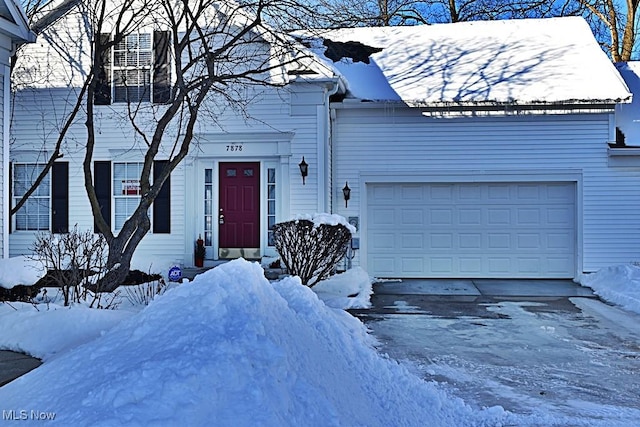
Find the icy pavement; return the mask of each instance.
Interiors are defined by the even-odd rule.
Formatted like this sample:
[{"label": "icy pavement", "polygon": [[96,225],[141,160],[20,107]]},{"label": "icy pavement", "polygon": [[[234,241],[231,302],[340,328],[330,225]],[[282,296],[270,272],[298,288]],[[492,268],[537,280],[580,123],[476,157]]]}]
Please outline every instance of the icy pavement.
[{"label": "icy pavement", "polygon": [[380,351],[409,364],[413,370],[426,379],[437,381],[473,406],[484,407],[499,405],[512,412],[523,414],[544,414],[577,417],[587,425],[640,425],[640,316],[606,304],[594,298],[560,296],[534,297],[468,295],[459,284],[451,288],[451,295],[379,295],[373,298],[374,309],[363,317],[373,334],[380,342]]}]

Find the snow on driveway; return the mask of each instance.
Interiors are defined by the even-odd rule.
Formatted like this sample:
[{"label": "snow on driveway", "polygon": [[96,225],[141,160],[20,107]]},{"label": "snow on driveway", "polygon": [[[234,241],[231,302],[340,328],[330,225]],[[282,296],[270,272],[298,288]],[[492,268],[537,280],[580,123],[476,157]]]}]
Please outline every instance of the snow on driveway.
[{"label": "snow on driveway", "polygon": [[386,314],[371,317],[367,324],[381,343],[380,350],[397,359],[410,361],[411,369],[424,378],[444,383],[469,404],[484,407],[499,405],[514,413],[552,416],[556,421],[564,417],[569,425],[629,426],[637,424],[640,419],[640,315],[611,306],[591,298],[551,298],[537,301],[492,301],[478,303],[486,312],[486,316],[455,315],[449,316],[428,314],[428,310],[417,310],[418,314]]}]

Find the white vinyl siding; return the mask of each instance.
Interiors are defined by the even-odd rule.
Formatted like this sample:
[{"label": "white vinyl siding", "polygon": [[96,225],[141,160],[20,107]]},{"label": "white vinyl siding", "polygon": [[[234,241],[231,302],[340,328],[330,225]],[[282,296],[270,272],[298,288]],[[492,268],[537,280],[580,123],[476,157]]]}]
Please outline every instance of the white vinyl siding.
[{"label": "white vinyl siding", "polygon": [[[640,251],[640,216],[636,213],[640,202],[640,167],[610,167],[607,156],[607,142],[613,138],[613,116],[609,114],[577,114],[515,115],[500,117],[425,117],[419,111],[401,107],[386,106],[386,108],[338,109],[333,133],[334,211],[346,217],[359,216],[364,227],[368,226],[366,206],[362,206],[362,194],[368,182],[394,181],[393,177],[403,175],[405,180],[430,181],[432,176],[468,175],[467,181],[481,180],[488,175],[530,175],[539,180],[550,174],[578,174],[582,180],[577,199],[577,273],[593,271],[614,264],[636,260]],[[362,229],[362,247],[354,261],[366,265],[366,230]],[[345,208],[341,193],[345,180],[352,189],[349,207]]]}]

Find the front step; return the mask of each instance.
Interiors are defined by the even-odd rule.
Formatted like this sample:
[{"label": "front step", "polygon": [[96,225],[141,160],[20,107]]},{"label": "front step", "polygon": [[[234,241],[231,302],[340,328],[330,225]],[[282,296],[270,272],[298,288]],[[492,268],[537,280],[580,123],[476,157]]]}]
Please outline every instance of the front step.
[{"label": "front step", "polygon": [[[219,260],[217,261],[206,261],[205,266],[201,267],[186,267],[182,269],[182,278],[190,280],[190,281],[194,279],[196,275],[201,274],[211,269],[226,263],[230,260]],[[265,273],[265,277],[269,280],[279,280],[287,275],[284,268],[270,268],[263,265],[263,269]]]}]

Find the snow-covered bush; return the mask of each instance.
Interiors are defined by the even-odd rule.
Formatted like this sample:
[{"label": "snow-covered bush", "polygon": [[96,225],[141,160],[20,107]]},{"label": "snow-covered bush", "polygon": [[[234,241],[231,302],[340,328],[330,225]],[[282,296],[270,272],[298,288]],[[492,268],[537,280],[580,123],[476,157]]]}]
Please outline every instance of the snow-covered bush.
[{"label": "snow-covered bush", "polygon": [[[64,305],[68,306],[71,302],[78,302],[82,299],[86,300],[88,295],[86,289],[81,288],[94,276],[104,271],[106,263],[107,246],[104,237],[99,234],[95,234],[89,230],[79,231],[76,225],[70,232],[61,234],[45,233],[39,233],[31,248],[33,253],[33,259],[41,263],[47,272],[46,276],[41,281],[43,286],[53,286],[61,289],[64,299]],[[100,294],[93,294],[92,306],[96,301],[99,305]]]},{"label": "snow-covered bush", "polygon": [[274,224],[274,235],[275,247],[289,273],[300,277],[302,284],[311,287],[330,276],[346,253],[352,234],[351,227],[343,218],[336,215],[318,214],[314,217],[304,216],[290,221]]}]

